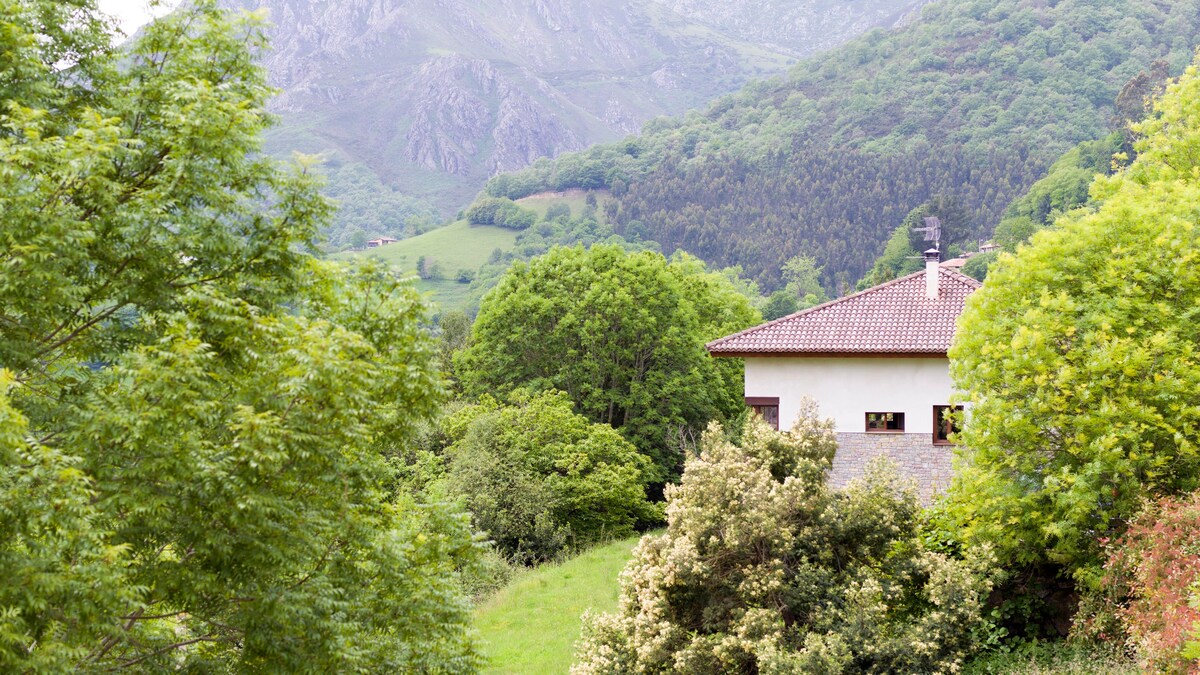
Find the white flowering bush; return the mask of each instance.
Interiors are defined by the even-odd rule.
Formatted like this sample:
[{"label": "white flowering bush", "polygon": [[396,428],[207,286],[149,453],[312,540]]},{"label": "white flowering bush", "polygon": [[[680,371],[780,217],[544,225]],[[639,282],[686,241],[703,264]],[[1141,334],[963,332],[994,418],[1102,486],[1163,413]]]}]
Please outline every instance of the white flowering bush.
[{"label": "white flowering bush", "polygon": [[819,421],[814,404],[807,405],[790,432],[776,432],[757,419],[748,420],[740,446],[730,442],[718,425],[712,424],[702,439],[700,455],[687,463],[681,484],[667,488],[667,532],[642,538],[621,578],[621,597],[617,614],[587,615],[573,673],[732,673],[956,672],[970,650],[972,630],[980,624],[982,607],[991,587],[990,557],[985,549],[960,560],[924,549],[917,531],[919,510],[915,497],[886,466],[876,466],[867,477],[843,491],[830,490],[825,481],[836,447],[831,421]]}]

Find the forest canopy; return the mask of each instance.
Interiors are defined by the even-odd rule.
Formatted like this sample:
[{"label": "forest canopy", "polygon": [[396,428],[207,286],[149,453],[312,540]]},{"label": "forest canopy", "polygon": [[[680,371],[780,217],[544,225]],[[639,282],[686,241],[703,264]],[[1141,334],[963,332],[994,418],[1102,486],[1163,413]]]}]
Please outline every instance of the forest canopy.
[{"label": "forest canopy", "polygon": [[540,160],[524,171],[497,176],[488,183],[487,194],[515,199],[538,191],[606,187],[622,202],[616,228],[637,220],[642,236],[660,242],[667,253],[679,247],[720,266],[740,265],[769,292],[781,285],[781,263],[803,252],[824,267],[823,283],[831,293],[852,287],[883,249],[888,235],[911,210],[940,194],[958,200],[966,214],[969,238],[988,239],[1010,201],[1024,192],[1063,153],[1075,145],[1122,129],[1139,111],[1139,92],[1149,93],[1163,71],[1179,73],[1190,59],[1200,28],[1197,1],[1158,3],[1147,0],[1066,0],[1055,3],[971,0],[927,4],[918,20],[895,32],[876,31],[796,66],[786,77],[756,82],[683,119],[659,119],[648,122],[639,136],[550,160]]}]

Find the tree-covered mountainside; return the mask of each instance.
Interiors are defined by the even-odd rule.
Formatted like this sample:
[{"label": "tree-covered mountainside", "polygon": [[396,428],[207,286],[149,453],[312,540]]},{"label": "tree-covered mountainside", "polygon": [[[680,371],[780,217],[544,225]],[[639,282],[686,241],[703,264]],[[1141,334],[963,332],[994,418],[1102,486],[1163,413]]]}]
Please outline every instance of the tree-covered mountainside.
[{"label": "tree-covered mountainside", "polygon": [[1026,190],[1064,152],[1081,141],[1100,138],[1121,125],[1137,87],[1163,69],[1176,74],[1190,58],[1200,26],[1200,1],[1070,0],[1054,3],[1025,0],[971,0],[928,4],[915,22],[893,32],[876,31],[796,66],[786,77],[752,83],[701,112],[650,122],[641,136],[536,163],[526,170],[493,178],[486,189],[490,194],[518,197],[545,189],[610,187],[621,200],[617,229],[660,241],[667,251],[679,247],[722,265],[739,265],[769,288],[779,283],[780,263],[802,252],[824,265],[826,286],[840,290],[862,276],[883,249],[889,232],[913,209],[933,199],[952,200],[967,214],[967,229],[975,239],[988,236],[1012,199]]},{"label": "tree-covered mountainside", "polygon": [[535,159],[622,138],[656,115],[678,115],[732,91],[751,78],[781,72],[797,58],[834,46],[873,27],[893,25],[928,0],[771,0],[767,2],[699,0],[347,0],[319,3],[302,0],[221,0],[227,7],[267,9],[273,28],[265,65],[281,94],[272,105],[282,124],[270,134],[268,147],[281,154],[331,152],[343,163],[363,165],[385,185],[432,203],[447,215],[472,197],[494,172],[520,169]]}]

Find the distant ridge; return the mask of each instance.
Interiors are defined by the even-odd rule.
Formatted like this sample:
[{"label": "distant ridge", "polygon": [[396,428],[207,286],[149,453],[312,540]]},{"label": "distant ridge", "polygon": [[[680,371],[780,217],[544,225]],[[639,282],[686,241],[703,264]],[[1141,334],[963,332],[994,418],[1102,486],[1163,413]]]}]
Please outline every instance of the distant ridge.
[{"label": "distant ridge", "polygon": [[494,172],[522,168],[537,158],[612,140],[636,131],[652,116],[677,114],[705,104],[754,77],[782,72],[788,63],[877,26],[890,25],[926,0],[858,0],[844,3],[825,0],[672,0],[337,0],[224,0],[229,7],[269,9],[272,49],[265,60],[273,83],[283,91],[274,104],[283,124],[270,136],[270,148],[281,153],[333,151],[335,165],[364,164],[388,186],[434,203],[446,215],[470,199]]}]

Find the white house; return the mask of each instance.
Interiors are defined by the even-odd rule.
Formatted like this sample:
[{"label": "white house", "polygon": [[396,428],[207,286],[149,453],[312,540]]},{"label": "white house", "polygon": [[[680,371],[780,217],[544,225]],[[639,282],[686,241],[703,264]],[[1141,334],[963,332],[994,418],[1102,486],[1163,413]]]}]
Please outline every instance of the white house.
[{"label": "white house", "polygon": [[953,390],[947,354],[965,299],[981,285],[975,280],[938,264],[937,251],[926,252],[927,269],[708,343],[707,348],[713,356],[745,359],[745,402],[777,427],[790,425],[806,395],[819,403],[821,416],[834,418],[839,447],[830,479],[838,487],[861,474],[871,459],[886,454],[903,474],[915,479],[921,497],[926,500],[949,483],[953,451],[948,436],[953,430],[946,416]]}]

